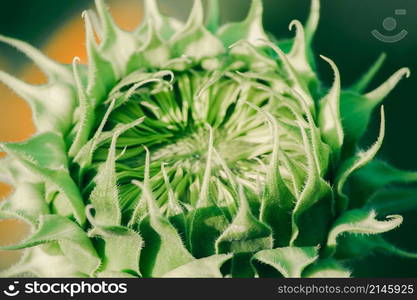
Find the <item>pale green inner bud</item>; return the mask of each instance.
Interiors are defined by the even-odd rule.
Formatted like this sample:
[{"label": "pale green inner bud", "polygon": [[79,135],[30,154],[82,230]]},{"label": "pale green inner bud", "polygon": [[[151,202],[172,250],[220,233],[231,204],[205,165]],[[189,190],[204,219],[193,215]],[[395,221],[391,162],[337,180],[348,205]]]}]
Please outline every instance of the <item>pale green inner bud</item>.
[{"label": "pale green inner bud", "polygon": [[[136,204],[141,192],[139,187],[131,184],[132,180],[144,181],[145,155],[145,146],[150,150],[151,158],[150,178],[154,194],[160,205],[164,205],[168,198],[168,191],[161,172],[161,165],[164,164],[172,188],[180,202],[194,206],[196,200],[193,191],[200,191],[207,164],[207,158],[209,150],[209,131],[213,131],[213,144],[214,154],[211,161],[211,181],[216,188],[218,205],[228,205],[233,202],[231,180],[243,185],[248,194],[257,197],[264,187],[274,145],[273,132],[265,112],[271,113],[278,122],[280,143],[279,156],[279,169],[288,188],[295,194],[301,190],[308,164],[298,122],[308,130],[307,122],[297,99],[290,95],[274,93],[267,82],[211,72],[192,70],[175,74],[172,84],[151,83],[140,87],[136,90],[133,82],[120,90],[109,94],[109,100],[114,96],[116,108],[109,114],[104,130],[111,131],[119,124],[129,124],[145,116],[144,122],[119,136],[116,145],[119,156],[117,162],[116,169],[120,191],[121,206],[124,211],[132,209]],[[108,155],[109,143],[104,143],[95,153],[93,162],[100,164],[104,162]],[[291,168],[299,169],[296,182]],[[109,110],[109,101],[106,101],[103,111]],[[128,94],[129,102],[124,100]]]}]

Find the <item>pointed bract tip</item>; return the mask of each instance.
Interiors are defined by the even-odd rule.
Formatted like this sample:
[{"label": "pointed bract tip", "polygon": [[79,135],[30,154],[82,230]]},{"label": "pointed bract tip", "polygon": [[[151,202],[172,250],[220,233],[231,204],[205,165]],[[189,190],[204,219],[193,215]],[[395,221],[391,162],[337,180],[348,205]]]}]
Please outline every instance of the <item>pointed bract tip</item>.
[{"label": "pointed bract tip", "polygon": [[320,55],[320,58],[327,62],[331,67],[333,70],[335,74],[335,76],[340,78],[340,73],[338,68],[335,62],[331,59],[323,55]]},{"label": "pointed bract tip", "polygon": [[204,21],[204,10],[203,5],[201,0],[194,0],[194,4],[191,11],[189,18],[187,22],[187,25],[195,24],[200,25],[202,25]]},{"label": "pointed bract tip", "polygon": [[382,145],[384,139],[385,139],[386,121],[385,114],[385,110],[384,105],[381,105],[380,112],[380,125],[379,136],[376,143],[375,144],[376,150],[377,153]]},{"label": "pointed bract tip", "polygon": [[351,90],[356,92],[358,93],[362,93],[369,85],[374,78],[375,76],[381,68],[387,57],[386,53],[381,53],[377,59],[372,65],[367,72],[365,72],[362,76],[351,88]]},{"label": "pointed bract tip", "polygon": [[131,183],[137,186],[141,189],[143,194],[145,197],[147,205],[147,208],[151,218],[156,218],[160,215],[160,211],[155,199],[152,194],[152,192],[145,182],[143,183],[137,180],[132,180]]},{"label": "pointed bract tip", "polygon": [[318,0],[312,0],[311,3],[310,14],[306,23],[306,38],[309,44],[310,43],[311,43],[313,39],[319,23],[320,15],[320,1]]},{"label": "pointed bract tip", "polygon": [[112,20],[112,18],[109,12],[109,10],[104,0],[95,0],[95,5],[98,12],[103,23],[111,22]]},{"label": "pointed bract tip", "polygon": [[145,145],[143,145],[143,147],[148,157],[150,155],[150,151],[148,147]]},{"label": "pointed bract tip", "polygon": [[381,116],[385,116],[385,109],[384,105],[381,105]]},{"label": "pointed bract tip", "polygon": [[87,37],[87,43],[89,42],[88,38],[89,39],[94,41],[94,31],[90,14],[90,12],[86,10],[82,12],[82,17],[84,21],[84,24]]},{"label": "pointed bract tip", "polygon": [[103,0],[95,0],[95,5],[97,8],[100,7],[102,8],[105,7],[105,2],[107,1]]},{"label": "pointed bract tip", "polygon": [[144,6],[145,16],[148,17],[152,17],[159,16],[160,14],[160,12],[156,0],[144,0]]},{"label": "pointed bract tip", "polygon": [[82,84],[78,67],[79,69],[80,58],[77,56],[73,58],[72,64],[73,76],[75,80],[76,86],[78,92],[79,100],[82,105],[86,105],[86,95],[83,87]]},{"label": "pointed bract tip", "polygon": [[249,212],[250,214],[250,209],[247,197],[246,197],[243,186],[239,181],[238,186],[238,190],[239,200],[239,210],[246,213]]},{"label": "pointed bract tip", "polygon": [[0,70],[0,82],[4,84],[10,88],[17,94],[22,97],[29,102],[30,102],[38,98],[39,98],[41,92],[39,87],[34,85],[29,84],[7,73]]},{"label": "pointed bract tip", "polygon": [[328,62],[330,61],[330,57],[329,59],[327,56],[320,54],[319,57]]},{"label": "pointed bract tip", "polygon": [[102,27],[104,31],[104,36],[107,40],[111,39],[110,40],[114,39],[114,35],[117,34],[118,27],[117,26],[113,19],[107,6],[104,0],[95,0],[95,3],[96,7]]},{"label": "pointed bract tip", "polygon": [[51,59],[44,54],[39,50],[33,46],[26,42],[13,38],[5,36],[0,34],[0,42],[2,42],[17,49],[17,50],[21,52],[34,62],[34,64],[38,67],[51,79],[51,77],[57,78],[62,81],[64,80],[71,83],[71,72],[63,65]]},{"label": "pointed bract tip", "polygon": [[253,21],[253,19],[260,18],[262,18],[263,12],[263,5],[262,0],[252,0],[250,9],[247,17],[246,20]]}]

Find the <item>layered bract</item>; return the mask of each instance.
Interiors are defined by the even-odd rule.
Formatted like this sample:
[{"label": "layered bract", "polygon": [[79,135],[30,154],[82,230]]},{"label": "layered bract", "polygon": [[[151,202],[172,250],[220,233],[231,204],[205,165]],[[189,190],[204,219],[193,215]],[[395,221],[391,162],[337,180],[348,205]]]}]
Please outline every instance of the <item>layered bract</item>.
[{"label": "layered bract", "polygon": [[298,20],[289,25],[295,32],[294,40],[278,41],[265,32],[262,25],[262,2],[254,0],[247,18],[241,22],[219,26],[218,2],[212,0],[205,18],[201,0],[196,0],[186,25],[160,14],[154,0],[145,0],[145,21],[135,32],[126,32],[116,27],[102,0],[96,0],[97,12],[84,12],[89,63],[85,67],[75,58],[72,66],[64,66],[52,61],[24,42],[1,36],[0,40],[24,52],[49,76],[49,84],[34,87],[0,71],[0,80],[26,99],[32,108],[38,133],[26,142],[0,144],[8,156],[0,162],[1,178],[15,186],[15,191],[1,207],[0,219],[18,218],[32,225],[33,233],[18,245],[0,247],[7,250],[28,248],[20,263],[3,272],[3,276],[30,275],[46,277],[51,276],[110,277],[121,276],[150,277],[249,277],[257,276],[314,277],[349,276],[351,272],[341,263],[380,249],[411,257],[415,255],[395,248],[379,235],[400,225],[403,218],[395,213],[410,209],[417,204],[407,200],[412,190],[383,188],[394,183],[416,181],[417,174],[398,170],[374,158],[382,143],[385,132],[384,113],[382,107],[380,132],[376,143],[364,152],[357,146],[366,129],[372,112],[409,70],[401,69],[376,90],[363,92],[382,63],[384,56],[349,90],[342,91],[339,72],[334,62],[322,56],[335,76],[331,89],[322,88],[317,74],[311,47],[319,16],[319,2],[314,0],[305,29]]}]

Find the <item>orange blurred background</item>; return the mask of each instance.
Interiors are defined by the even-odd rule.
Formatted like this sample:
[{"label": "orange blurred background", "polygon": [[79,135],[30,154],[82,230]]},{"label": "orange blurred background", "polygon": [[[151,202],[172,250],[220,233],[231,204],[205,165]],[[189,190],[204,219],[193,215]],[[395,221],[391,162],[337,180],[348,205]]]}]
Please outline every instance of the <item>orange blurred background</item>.
[{"label": "orange blurred background", "polygon": [[[33,123],[30,109],[26,102],[20,98],[4,85],[0,83],[0,142],[13,142],[25,140],[35,133],[35,127]],[[81,11],[63,23],[56,31],[51,33],[47,43],[42,47],[42,51],[55,60],[65,64],[70,64],[75,56],[80,57],[82,62],[86,63],[85,39],[84,26],[81,16]],[[127,0],[121,1],[114,0],[108,1],[112,15],[120,27],[127,30],[132,30],[139,24],[142,17],[142,11],[141,2],[136,0]],[[34,84],[40,84],[45,83],[46,79],[42,72],[30,62],[19,72],[13,71],[13,61],[8,61],[7,58],[0,56],[0,69],[12,74],[21,79]],[[13,244],[23,239],[28,234],[28,229],[26,225],[16,220],[4,220],[0,222],[0,245]],[[14,263],[18,260],[20,255],[19,251],[0,251],[0,270]],[[12,187],[0,182],[0,201],[3,201],[12,191]],[[0,158],[4,156],[0,151]]]}]

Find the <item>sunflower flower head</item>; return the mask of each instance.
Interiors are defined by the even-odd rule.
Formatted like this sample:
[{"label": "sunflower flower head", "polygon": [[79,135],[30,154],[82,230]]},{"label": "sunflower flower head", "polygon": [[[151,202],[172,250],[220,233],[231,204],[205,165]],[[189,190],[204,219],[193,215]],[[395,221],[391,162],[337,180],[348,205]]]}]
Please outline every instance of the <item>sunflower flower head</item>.
[{"label": "sunflower flower head", "polygon": [[[372,113],[402,77],[410,75],[407,68],[401,69],[374,91],[364,92],[373,75],[382,63],[383,57],[351,88],[343,90],[337,65],[324,55],[318,58],[312,50],[312,43],[319,19],[319,0],[312,0],[310,17],[304,27],[297,19],[289,25],[295,36],[288,41],[279,41],[265,31],[262,22],[262,0],[253,0],[247,17],[242,22],[219,25],[219,1],[210,0],[205,14],[201,0],[196,0],[186,24],[161,14],[155,0],[145,0],[145,17],[139,28],[132,32],[123,31],[114,22],[102,0],[96,0],[96,11],[84,11],[88,65],[82,65],[76,57],[70,66],[58,64],[24,42],[0,35],[0,40],[15,47],[31,58],[48,75],[49,83],[35,87],[0,71],[0,79],[30,104],[38,132],[23,143],[2,143],[0,148],[9,155],[0,161],[0,178],[16,187],[15,191],[0,207],[0,219],[20,219],[32,226],[32,234],[20,244],[0,247],[5,250],[26,249],[20,263],[3,272],[2,276],[151,277],[345,277],[351,274],[346,261],[369,254],[378,249],[406,256],[415,256],[388,243],[379,235],[402,224],[402,217],[397,214],[412,204],[397,209],[384,187],[389,184],[416,181],[417,173],[398,170],[374,158],[382,144],[385,133],[384,111],[382,107],[380,131],[376,143],[366,150],[360,150],[358,143],[366,130]],[[335,75],[331,88],[323,87],[316,71],[316,59],[323,59]]]}]

